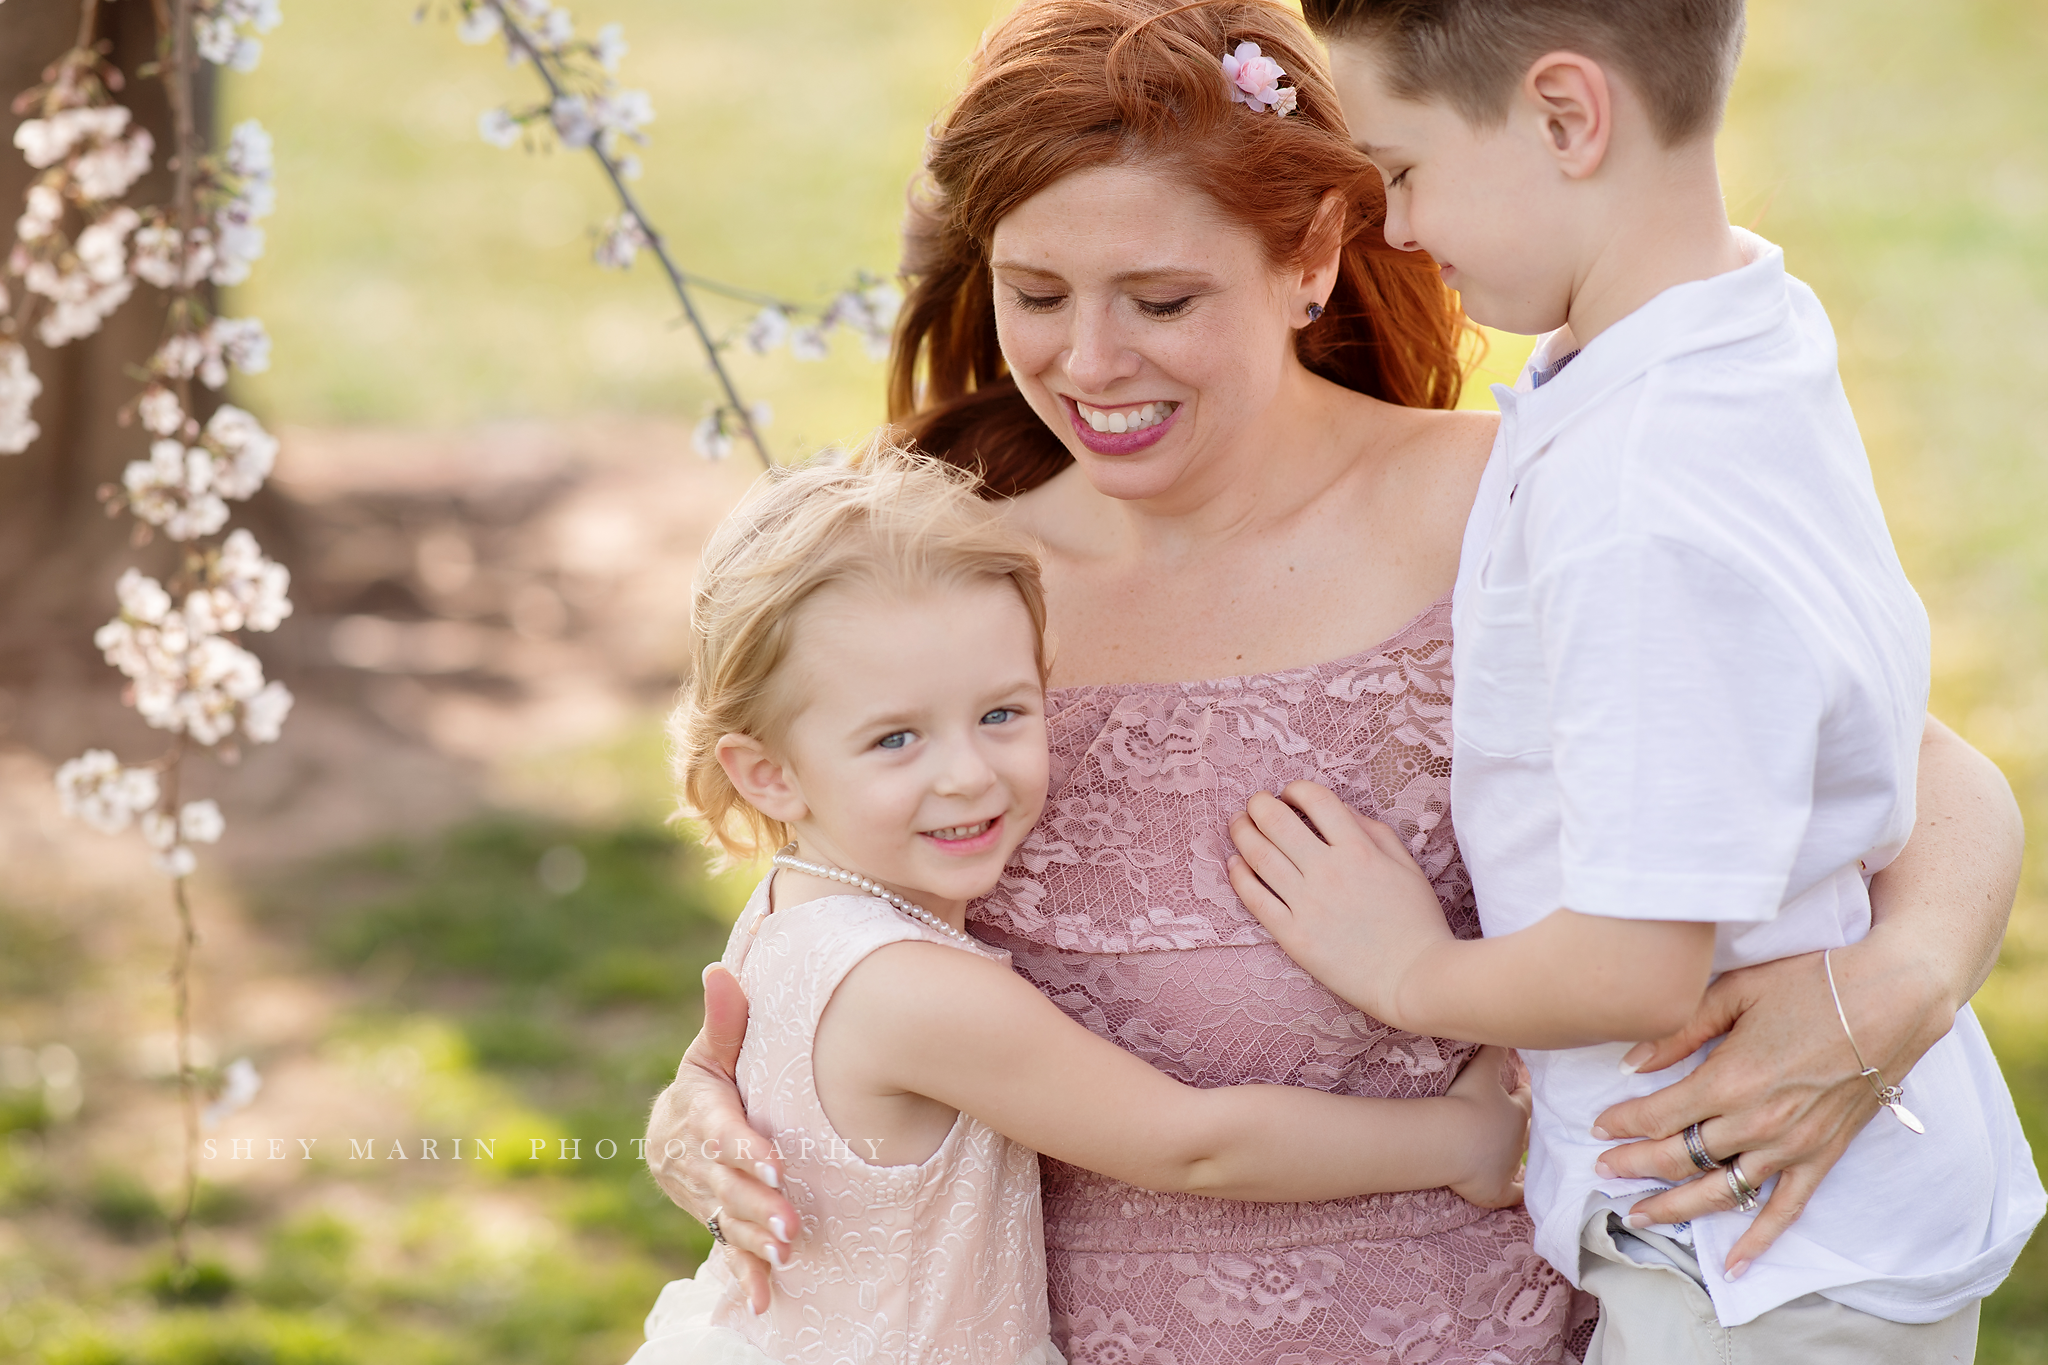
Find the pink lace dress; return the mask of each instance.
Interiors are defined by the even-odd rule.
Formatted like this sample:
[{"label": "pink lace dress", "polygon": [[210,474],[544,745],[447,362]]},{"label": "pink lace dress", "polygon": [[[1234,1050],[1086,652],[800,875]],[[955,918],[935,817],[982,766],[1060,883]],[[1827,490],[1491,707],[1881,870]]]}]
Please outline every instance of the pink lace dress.
[{"label": "pink lace dress", "polygon": [[[1081,1024],[1191,1086],[1281,1083],[1361,1096],[1416,1097],[1441,1095],[1474,1046],[1400,1032],[1350,1008],[1297,968],[1242,906],[1226,878],[1230,821],[1253,793],[1307,778],[1328,785],[1356,809],[1396,827],[1433,882],[1451,925],[1462,938],[1480,933],[1470,886],[1454,842],[1449,809],[1451,642],[1448,597],[1371,650],[1319,666],[1205,682],[1068,687],[1048,697],[1053,784],[1046,812],[993,892],[969,911],[975,933],[1010,950],[1014,966]],[[1442,1189],[1300,1204],[1257,1204],[1149,1192],[1045,1158],[1045,1221],[1053,1334],[1074,1365],[1329,1365],[1344,1362],[1529,1364],[1560,1361],[1587,1302],[1534,1251],[1524,1210],[1485,1211]]]},{"label": "pink lace dress", "polygon": [[773,1275],[770,1306],[755,1317],[721,1255],[714,1254],[693,1278],[666,1285],[646,1323],[647,1340],[630,1365],[1065,1365],[1049,1338],[1038,1156],[963,1113],[935,1152],[916,1165],[875,1165],[864,1145],[837,1133],[820,1104],[810,1058],[817,1024],[840,980],[876,948],[904,940],[928,941],[1005,960],[1000,950],[958,944],[873,897],[839,894],[769,912],[765,880],[736,923],[724,960],[745,989],[752,1008],[736,1076],[752,1124],[772,1135],[784,1160],[785,1192],[801,1218],[793,1265]]}]

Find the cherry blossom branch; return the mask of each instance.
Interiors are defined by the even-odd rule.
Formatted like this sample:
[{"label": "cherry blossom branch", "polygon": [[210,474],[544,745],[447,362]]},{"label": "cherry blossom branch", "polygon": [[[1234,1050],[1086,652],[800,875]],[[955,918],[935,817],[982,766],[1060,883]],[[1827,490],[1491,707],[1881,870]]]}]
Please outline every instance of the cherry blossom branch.
[{"label": "cherry blossom branch", "polygon": [[[191,1059],[190,984],[196,936],[184,875],[172,877],[172,895],[178,923],[177,946],[170,975],[174,998],[175,1054],[184,1142],[182,1197],[172,1225],[174,1262],[181,1277],[190,1274],[189,1228],[197,1191],[198,1110]],[[193,109],[191,0],[172,0],[167,33],[171,50],[161,72],[173,118],[173,210],[181,242],[192,242],[197,224],[196,177],[198,146]],[[172,329],[192,322],[197,282],[187,270],[176,276],[170,308]],[[187,739],[179,734],[168,766],[167,807],[175,810]],[[192,411],[190,375],[176,380],[179,407]],[[159,0],[159,34],[166,33]]]},{"label": "cherry blossom branch", "polygon": [[[625,182],[619,163],[606,149],[603,138],[592,136],[586,145],[602,167],[626,214],[638,228],[642,242],[661,264],[690,325],[698,339],[729,407],[765,469],[775,464],[755,424],[753,413],[742,401],[728,371],[719,356],[719,347],[706,327],[690,295],[686,277],[670,255],[664,237],[653,227]],[[545,55],[508,11],[504,0],[483,0],[496,13],[510,45],[526,55],[547,87],[551,107],[559,107],[570,97]]]},{"label": "cherry blossom branch", "polygon": [[513,63],[531,62],[544,81],[546,101],[515,114],[504,108],[487,110],[478,127],[485,141],[506,148],[521,140],[522,132],[550,131],[563,147],[590,150],[597,158],[622,210],[602,231],[594,256],[600,265],[627,269],[643,248],[655,254],[716,378],[721,396],[693,432],[693,445],[708,458],[723,458],[733,448],[735,432],[752,446],[765,466],[772,462],[759,433],[770,417],[765,403],[744,403],[721,355],[732,339],[714,336],[691,294],[691,287],[757,306],[759,311],[738,337],[758,355],[787,344],[794,359],[821,360],[829,351],[826,334],[841,325],[862,334],[871,358],[886,358],[902,294],[894,286],[864,272],[820,310],[715,280],[683,270],[627,183],[639,175],[638,157],[621,149],[622,141],[646,142],[642,128],[654,115],[644,92],[620,89],[612,76],[626,47],[617,24],[605,26],[594,41],[577,39],[569,14],[549,0],[453,0],[452,8],[462,16],[458,32],[465,42],[479,43],[502,37]]},{"label": "cherry blossom branch", "polygon": [[223,532],[230,499],[247,500],[268,477],[278,444],[249,413],[223,403],[200,425],[194,384],[217,392],[234,369],[252,373],[267,367],[269,343],[260,321],[213,316],[201,289],[242,281],[264,242],[254,222],[272,209],[270,141],[253,119],[237,126],[221,153],[207,157],[195,114],[194,78],[200,60],[248,71],[279,18],[276,0],[152,0],[159,59],[143,69],[163,80],[172,114],[173,202],[139,210],[121,201],[153,160],[154,140],[113,97],[123,79],[93,45],[95,0],[84,0],[79,39],[14,106],[26,115],[13,140],[37,174],[30,186],[5,267],[20,296],[0,284],[0,454],[19,453],[40,434],[29,412],[41,390],[20,340],[30,332],[52,349],[90,335],[145,282],[169,294],[163,338],[139,368],[143,390],[117,414],[123,426],[139,419],[152,438],[148,457],[127,464],[120,485],[100,490],[109,515],[132,514],[139,545],[159,532],[183,548],[166,584],[129,567],[116,585],[121,610],[93,636],[108,661],[130,680],[123,697],[149,724],[174,736],[165,755],[127,767],[109,750],[94,749],[60,766],[55,780],[64,810],[109,833],[137,826],[170,884],[179,933],[170,975],[176,1030],[176,1068],[184,1134],[183,1197],[172,1229],[176,1284],[190,1282],[189,1228],[196,1197],[198,1132],[251,1100],[262,1081],[245,1057],[228,1067],[203,1115],[192,1054],[191,967],[198,940],[188,889],[197,845],[217,842],[225,824],[214,800],[184,800],[185,760],[196,746],[236,762],[238,739],[274,741],[293,698],[239,642],[239,632],[273,630],[290,611],[288,570],[265,558],[246,529]]}]

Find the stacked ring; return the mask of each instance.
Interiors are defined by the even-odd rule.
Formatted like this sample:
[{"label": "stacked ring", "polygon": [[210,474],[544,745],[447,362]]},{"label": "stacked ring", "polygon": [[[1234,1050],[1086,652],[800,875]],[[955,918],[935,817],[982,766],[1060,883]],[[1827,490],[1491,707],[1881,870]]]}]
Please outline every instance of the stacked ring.
[{"label": "stacked ring", "polygon": [[723,1209],[721,1205],[710,1217],[707,1221],[707,1227],[715,1243],[721,1245],[730,1245],[722,1231],[720,1225]]},{"label": "stacked ring", "polygon": [[1682,1136],[1688,1154],[1693,1164],[1701,1173],[1710,1172],[1720,1168],[1720,1163],[1714,1160],[1708,1152],[1703,1140],[1700,1123],[1695,1122],[1684,1130]]},{"label": "stacked ring", "polygon": [[1741,1173],[1738,1159],[1732,1159],[1726,1166],[1725,1175],[1730,1188],[1735,1197],[1737,1210],[1745,1213],[1755,1211],[1759,1206],[1757,1196],[1758,1192]]}]

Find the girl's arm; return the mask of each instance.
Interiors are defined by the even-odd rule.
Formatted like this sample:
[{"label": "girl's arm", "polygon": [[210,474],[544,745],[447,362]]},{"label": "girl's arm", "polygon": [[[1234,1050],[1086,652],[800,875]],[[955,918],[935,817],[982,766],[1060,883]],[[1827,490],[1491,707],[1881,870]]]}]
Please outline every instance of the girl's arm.
[{"label": "girl's arm", "polygon": [[859,1085],[871,1093],[908,1092],[948,1105],[1045,1154],[1142,1187],[1236,1199],[1293,1202],[1449,1186],[1474,1202],[1499,1207],[1520,1198],[1515,1176],[1523,1148],[1528,1101],[1501,1088],[1502,1053],[1482,1053],[1446,1097],[1404,1100],[1345,1097],[1293,1086],[1261,1085],[1200,1089],[1183,1085],[1071,1020],[1029,983],[997,963],[936,944],[909,941],[875,951],[841,982],[820,1028],[849,1029],[862,1042]]}]

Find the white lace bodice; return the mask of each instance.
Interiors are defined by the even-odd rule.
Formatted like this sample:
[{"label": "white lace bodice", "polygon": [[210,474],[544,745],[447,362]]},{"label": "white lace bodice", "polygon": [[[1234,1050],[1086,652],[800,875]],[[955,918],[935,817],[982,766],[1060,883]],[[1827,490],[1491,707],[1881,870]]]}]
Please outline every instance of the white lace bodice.
[{"label": "white lace bodice", "polygon": [[1059,1361],[1049,1345],[1038,1156],[963,1113],[935,1152],[918,1165],[871,1165],[859,1134],[838,1134],[820,1104],[811,1059],[816,1027],[839,982],[868,954],[890,943],[920,939],[1008,962],[1007,954],[978,944],[965,948],[872,897],[840,894],[769,913],[765,881],[735,925],[724,960],[746,990],[751,1016],[736,1075],[751,1123],[774,1138],[784,1158],[785,1192],[799,1213],[792,1266],[775,1274],[771,1307],[756,1318],[734,1292],[725,1295],[712,1317],[779,1361],[836,1365],[850,1361],[937,1365],[1011,1365]]}]

